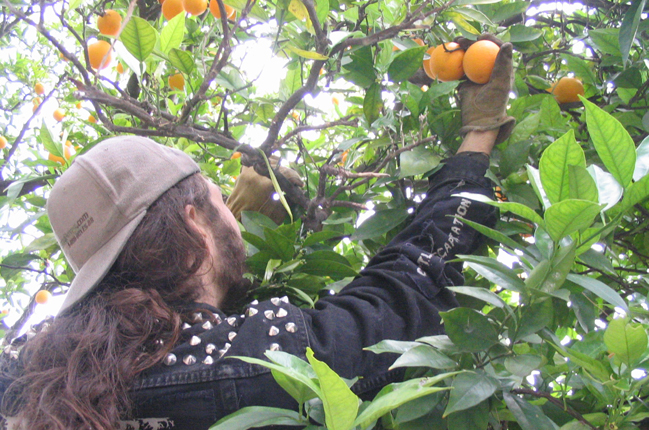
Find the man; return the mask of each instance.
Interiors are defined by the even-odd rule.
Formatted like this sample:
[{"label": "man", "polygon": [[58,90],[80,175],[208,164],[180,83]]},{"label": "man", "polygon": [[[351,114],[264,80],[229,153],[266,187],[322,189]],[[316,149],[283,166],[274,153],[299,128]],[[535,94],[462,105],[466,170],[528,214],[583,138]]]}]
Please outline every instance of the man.
[{"label": "man", "polygon": [[430,187],[411,224],[371,260],[361,274],[337,295],[320,299],[314,309],[299,309],[283,297],[248,305],[244,315],[227,315],[221,311],[245,292],[242,280],[244,252],[236,221],[224,205],[219,189],[198,174],[199,168],[187,155],[139,137],[117,137],[103,142],[76,160],[54,185],[48,204],[49,219],[68,260],[77,273],[58,317],[18,351],[14,345],[3,353],[3,415],[12,417],[13,428],[44,429],[207,429],[220,418],[248,405],[296,408],[294,400],[276,384],[269,370],[227,357],[240,356],[263,358],[266,350],[281,350],[304,358],[307,346],[343,378],[361,377],[352,388],[362,399],[371,398],[381,387],[402,377],[402,370],[387,370],[395,358],[362,350],[384,339],[410,340],[443,332],[438,312],[458,305],[446,286],[463,283],[460,265],[446,263],[456,255],[473,252],[480,242],[480,234],[452,218],[457,214],[485,225],[495,222],[495,212],[490,206],[452,196],[463,191],[491,195],[491,183],[484,177],[493,145],[507,137],[514,123],[505,113],[512,76],[511,44],[503,44],[490,82],[484,85],[464,83],[460,91],[465,138],[456,155],[430,178]]}]

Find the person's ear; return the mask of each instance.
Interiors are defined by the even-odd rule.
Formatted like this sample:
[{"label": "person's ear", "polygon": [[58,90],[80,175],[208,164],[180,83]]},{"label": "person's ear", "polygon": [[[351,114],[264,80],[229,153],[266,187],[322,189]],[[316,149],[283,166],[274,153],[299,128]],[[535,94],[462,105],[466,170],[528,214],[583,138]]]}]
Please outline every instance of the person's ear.
[{"label": "person's ear", "polygon": [[207,237],[207,233],[205,230],[204,224],[195,206],[190,204],[189,204],[184,207],[185,216],[187,223],[191,228],[200,233],[203,237]]}]

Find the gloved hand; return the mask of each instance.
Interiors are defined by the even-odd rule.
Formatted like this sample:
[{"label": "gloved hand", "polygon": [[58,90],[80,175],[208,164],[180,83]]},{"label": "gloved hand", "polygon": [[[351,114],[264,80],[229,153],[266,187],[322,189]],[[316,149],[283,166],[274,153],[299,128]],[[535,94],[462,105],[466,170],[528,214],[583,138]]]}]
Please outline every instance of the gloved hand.
[{"label": "gloved hand", "polygon": [[[506,110],[513,79],[512,51],[513,47],[511,43],[504,43],[491,34],[483,34],[477,40],[489,40],[500,46],[500,50],[498,54],[490,80],[485,84],[477,84],[467,80],[459,86],[459,95],[463,127],[459,130],[462,137],[471,131],[482,131],[500,129],[495,143],[499,144],[508,138],[512,131],[515,124],[515,118],[507,115]],[[458,38],[454,40],[465,50],[475,42],[465,38]]]},{"label": "gloved hand", "polygon": [[[240,220],[242,211],[254,211],[259,212],[273,220],[277,224],[281,224],[284,220],[287,214],[281,202],[272,198],[275,191],[272,181],[268,178],[257,173],[253,167],[243,166],[231,195],[228,198],[226,204],[237,220]],[[296,186],[302,187],[305,186],[296,171],[286,167],[280,166],[278,172]],[[271,166],[276,167],[277,163],[277,159],[270,158]]]}]

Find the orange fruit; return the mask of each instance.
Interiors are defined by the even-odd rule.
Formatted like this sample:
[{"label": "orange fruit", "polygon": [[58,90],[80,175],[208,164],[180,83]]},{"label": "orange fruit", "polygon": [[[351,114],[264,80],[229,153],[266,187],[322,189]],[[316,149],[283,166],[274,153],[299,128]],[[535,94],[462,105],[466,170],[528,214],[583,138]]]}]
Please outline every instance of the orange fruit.
[{"label": "orange fruit", "polygon": [[97,20],[97,27],[100,33],[104,35],[113,36],[117,36],[120,30],[122,22],[122,18],[119,13],[110,9],[104,11],[104,15],[99,17]]},{"label": "orange fruit", "polygon": [[79,102],[77,102],[75,106],[77,109],[81,109],[82,108],[82,104],[79,100]]},{"label": "orange fruit", "polygon": [[296,121],[299,121],[300,119],[300,115],[296,112],[295,111],[291,112],[291,114],[292,118]]},{"label": "orange fruit", "polygon": [[[217,19],[221,19],[221,10],[216,0],[210,0],[209,7],[211,14]],[[233,19],[236,15],[236,10],[232,7],[224,3],[226,18],[229,19]]]},{"label": "orange fruit", "polygon": [[35,84],[34,88],[34,92],[39,95],[43,95],[45,93],[45,89],[43,84],[39,82]]},{"label": "orange fruit", "polygon": [[168,84],[171,89],[173,89],[181,91],[183,90],[185,85],[185,81],[184,77],[181,73],[177,73],[168,77]]},{"label": "orange fruit", "polygon": [[61,122],[65,117],[65,113],[64,111],[60,109],[56,109],[53,113],[53,116],[56,121]]},{"label": "orange fruit", "polygon": [[48,160],[56,162],[62,165],[64,165],[66,160],[70,159],[72,155],[71,148],[72,148],[72,144],[69,140],[65,142],[64,151],[64,155],[65,159],[63,157],[54,155],[55,154],[48,153]]},{"label": "orange fruit", "polygon": [[33,98],[32,103],[36,106],[40,105],[42,103],[42,99],[39,97],[34,97],[34,100]]},{"label": "orange fruit", "polygon": [[6,138],[4,136],[0,136],[0,149],[4,149],[8,143]]},{"label": "orange fruit", "polygon": [[335,96],[332,97],[332,102],[335,106],[339,106],[339,99]]},{"label": "orange fruit", "polygon": [[118,62],[117,67],[116,65],[116,70],[119,74],[123,74],[124,72],[124,68],[122,64]]},{"label": "orange fruit", "polygon": [[59,55],[62,60],[66,62],[70,61],[69,60],[67,57],[66,58],[62,52],[59,52]]},{"label": "orange fruit", "polygon": [[168,20],[170,20],[180,13],[184,12],[183,4],[183,0],[165,0],[162,4],[162,13],[164,17]]},{"label": "orange fruit", "polygon": [[194,16],[197,16],[203,13],[207,8],[208,4],[207,0],[183,0],[183,4],[184,10]]},{"label": "orange fruit", "polygon": [[237,151],[233,153],[231,157],[231,160],[233,160],[241,158],[242,154],[241,152]]},{"label": "orange fruit", "polygon": [[467,78],[476,83],[481,84],[487,83],[490,79],[500,47],[494,42],[487,40],[480,40],[473,44],[466,50],[463,61],[463,68]]},{"label": "orange fruit", "polygon": [[109,66],[112,59],[112,51],[110,43],[103,40],[99,40],[88,45],[88,55],[90,64],[92,68],[96,70],[103,69]]},{"label": "orange fruit", "polygon": [[88,120],[88,122],[92,123],[94,123],[92,124],[97,123],[97,119],[92,115],[89,115]]},{"label": "orange fruit", "polygon": [[464,50],[461,50],[458,44],[454,42],[449,42],[437,46],[433,51],[431,55],[431,70],[433,74],[437,76],[437,79],[443,82],[458,80],[464,75],[463,66]]},{"label": "orange fruit", "polygon": [[583,85],[579,79],[570,77],[563,77],[551,86],[547,91],[553,94],[558,103],[565,103],[576,102],[580,100],[578,95],[584,95],[584,89]]},{"label": "orange fruit", "polygon": [[428,59],[424,59],[423,62],[423,68],[425,72],[428,77],[434,80],[437,77],[435,73],[433,73],[431,62],[432,56],[432,54],[436,47],[430,47],[426,52],[426,53],[429,57]]},{"label": "orange fruit", "polygon": [[36,293],[34,301],[38,304],[45,304],[49,301],[52,296],[52,295],[49,291],[45,290],[41,290]]},{"label": "orange fruit", "polygon": [[411,39],[420,46],[425,46],[425,45],[424,41],[420,38],[413,38],[415,39]]}]

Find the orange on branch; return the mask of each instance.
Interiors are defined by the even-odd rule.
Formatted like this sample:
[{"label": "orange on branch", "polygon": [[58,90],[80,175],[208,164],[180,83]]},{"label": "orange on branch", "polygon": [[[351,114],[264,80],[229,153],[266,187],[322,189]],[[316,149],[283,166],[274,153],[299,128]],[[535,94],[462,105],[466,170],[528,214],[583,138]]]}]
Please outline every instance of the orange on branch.
[{"label": "orange on branch", "polygon": [[53,113],[53,116],[55,120],[59,122],[63,121],[66,115],[64,111],[60,109],[56,109]]},{"label": "orange on branch", "polygon": [[425,45],[424,41],[420,38],[413,38],[415,39],[411,39],[420,46],[425,46]]},{"label": "orange on branch", "polygon": [[119,74],[123,74],[124,72],[124,68],[121,62],[118,62],[117,67],[116,65],[116,70]]},{"label": "orange on branch", "polygon": [[442,82],[452,81],[460,79],[464,74],[463,65],[462,65],[465,52],[460,47],[456,42],[449,42],[437,46],[433,51],[431,55],[431,72]]},{"label": "orange on branch", "polygon": [[[182,91],[184,89],[185,83],[185,79],[182,73],[177,73],[168,77],[168,84],[171,89]],[[167,1],[169,0],[164,0]]]},{"label": "orange on branch", "polygon": [[179,14],[185,11],[183,5],[183,0],[165,0],[162,4],[162,13],[164,17],[168,20],[170,20]]},{"label": "orange on branch", "polygon": [[81,109],[82,108],[82,104],[79,100],[79,102],[77,102],[75,106],[77,109]]},{"label": "orange on branch", "polygon": [[237,151],[233,153],[231,157],[231,160],[233,160],[241,158],[242,154],[241,152]]},{"label": "orange on branch", "polygon": [[583,85],[579,79],[570,77],[563,77],[553,84],[547,91],[553,94],[559,104],[575,102],[580,100],[578,96],[580,95],[584,96],[584,89]]},{"label": "orange on branch", "polygon": [[104,35],[113,36],[117,36],[120,30],[122,22],[122,18],[119,13],[110,9],[104,11],[104,15],[99,17],[97,20],[97,27],[100,33]]},{"label": "orange on branch", "polygon": [[487,40],[480,40],[473,44],[466,50],[463,61],[463,68],[467,78],[476,83],[481,84],[487,83],[490,79],[500,47],[494,42]]},{"label": "orange on branch", "polygon": [[433,51],[437,48],[435,47],[430,47],[426,52],[426,54],[430,57],[428,58],[423,60],[423,68],[427,76],[433,80],[437,78],[436,74],[433,72],[432,67],[431,60]]},{"label": "orange on branch", "polygon": [[4,136],[0,136],[0,149],[4,149],[6,146],[8,142],[7,140]]},{"label": "orange on branch", "polygon": [[41,290],[36,293],[36,294],[34,299],[37,304],[45,304],[49,301],[52,296],[52,295],[49,291],[45,290]]},{"label": "orange on branch", "polygon": [[[211,14],[217,19],[221,19],[222,13],[217,1],[215,0],[210,0],[209,7]],[[234,19],[236,16],[236,10],[232,7],[224,3],[225,10],[225,14],[227,19]]]},{"label": "orange on branch", "polygon": [[37,106],[41,104],[42,103],[42,99],[39,97],[34,97],[34,99],[32,101],[33,105]]},{"label": "orange on branch", "polygon": [[203,13],[207,8],[208,4],[207,0],[183,0],[183,4],[184,10],[194,16],[197,16]]},{"label": "orange on branch", "polygon": [[88,120],[88,122],[93,123],[97,123],[97,119],[92,115],[89,115]]},{"label": "orange on branch", "polygon": [[45,93],[45,89],[43,84],[39,82],[35,84],[34,88],[34,92],[38,95],[42,95]]},{"label": "orange on branch", "polygon": [[109,66],[112,59],[112,53],[111,44],[108,42],[103,40],[99,40],[95,42],[88,45],[88,55],[90,64],[93,69],[98,70],[103,69]]}]

